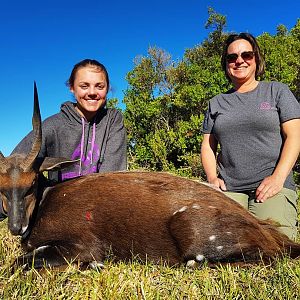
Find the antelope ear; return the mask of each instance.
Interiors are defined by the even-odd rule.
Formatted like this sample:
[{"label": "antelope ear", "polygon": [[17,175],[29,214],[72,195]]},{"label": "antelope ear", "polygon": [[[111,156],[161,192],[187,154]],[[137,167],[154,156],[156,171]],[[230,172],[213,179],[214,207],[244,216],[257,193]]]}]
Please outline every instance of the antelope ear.
[{"label": "antelope ear", "polygon": [[76,162],[80,161],[80,159],[74,160],[67,160],[66,158],[62,158],[46,157],[40,166],[39,171],[41,172],[51,170],[58,170],[76,163]]}]

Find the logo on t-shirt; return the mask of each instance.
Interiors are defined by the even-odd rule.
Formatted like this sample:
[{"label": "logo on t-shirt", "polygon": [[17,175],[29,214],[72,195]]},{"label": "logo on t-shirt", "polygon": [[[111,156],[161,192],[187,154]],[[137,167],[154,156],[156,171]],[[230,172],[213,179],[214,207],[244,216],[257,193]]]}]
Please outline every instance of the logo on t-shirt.
[{"label": "logo on t-shirt", "polygon": [[[97,168],[97,163],[99,159],[100,155],[100,150],[99,146],[95,143],[93,149],[89,150],[86,156],[83,155],[81,158],[81,169],[79,163],[75,164],[72,168],[72,170],[61,172],[61,180],[64,180],[72,178],[77,177],[80,175],[86,175],[91,173],[95,173],[98,171]],[[71,158],[73,160],[80,159],[81,151],[81,144],[79,144],[74,151]],[[90,140],[88,144],[91,144]]]},{"label": "logo on t-shirt", "polygon": [[268,110],[272,109],[272,108],[270,104],[271,103],[266,102],[262,102],[260,105],[260,110]]},{"label": "logo on t-shirt", "polygon": [[259,107],[260,110],[273,110],[277,111],[277,107],[275,106],[271,106],[271,105],[270,103],[265,101],[266,102],[262,102]]}]

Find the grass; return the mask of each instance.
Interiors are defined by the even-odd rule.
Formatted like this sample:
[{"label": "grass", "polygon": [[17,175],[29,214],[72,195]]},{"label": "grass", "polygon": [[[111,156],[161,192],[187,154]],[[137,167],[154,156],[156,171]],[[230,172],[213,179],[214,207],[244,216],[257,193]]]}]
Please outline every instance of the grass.
[{"label": "grass", "polygon": [[81,271],[71,265],[64,271],[48,269],[40,273],[33,269],[28,272],[23,272],[20,268],[12,275],[10,271],[10,266],[17,256],[22,253],[18,238],[12,236],[7,229],[7,221],[2,221],[0,225],[0,299],[81,299],[123,299],[210,299],[214,300],[221,299],[292,299],[300,299],[300,260],[292,260],[285,258],[278,260],[271,265],[256,265],[243,268],[229,265],[212,268],[205,266],[198,269],[190,270],[183,267],[172,268],[164,265],[140,264],[135,261],[131,263],[120,263],[106,262],[104,269],[98,272],[93,270]]},{"label": "grass", "polygon": [[243,268],[229,265],[210,268],[206,266],[194,270],[190,270],[183,267],[171,268],[166,266],[149,264],[142,265],[137,262],[127,263],[118,263],[106,262],[104,270],[98,272],[93,270],[81,271],[71,265],[64,271],[47,269],[42,274],[33,269],[25,273],[19,268],[14,274],[10,274],[10,265],[21,252],[18,239],[11,236],[7,229],[6,220],[0,226],[1,247],[0,252],[0,299],[139,299],[300,299],[300,260],[293,261],[287,258],[277,261],[272,265],[259,265]]}]

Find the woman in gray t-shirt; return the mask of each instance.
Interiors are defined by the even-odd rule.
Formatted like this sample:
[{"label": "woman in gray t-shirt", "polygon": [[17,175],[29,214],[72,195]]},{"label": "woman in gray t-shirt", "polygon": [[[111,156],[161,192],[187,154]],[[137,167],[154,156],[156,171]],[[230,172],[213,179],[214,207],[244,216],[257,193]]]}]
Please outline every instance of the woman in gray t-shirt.
[{"label": "woman in gray t-shirt", "polygon": [[[271,219],[280,224],[280,230],[291,238],[295,238],[297,233],[297,197],[292,175],[292,170],[300,151],[300,104],[286,85],[278,82],[261,82],[256,79],[264,72],[264,62],[257,42],[251,34],[243,33],[230,35],[225,43],[222,59],[222,67],[227,77],[233,85],[233,89],[223,94],[218,95],[211,99],[204,123],[203,128],[204,137],[201,149],[201,158],[208,182],[220,189],[261,219]],[[220,151],[216,151],[220,145]]]}]

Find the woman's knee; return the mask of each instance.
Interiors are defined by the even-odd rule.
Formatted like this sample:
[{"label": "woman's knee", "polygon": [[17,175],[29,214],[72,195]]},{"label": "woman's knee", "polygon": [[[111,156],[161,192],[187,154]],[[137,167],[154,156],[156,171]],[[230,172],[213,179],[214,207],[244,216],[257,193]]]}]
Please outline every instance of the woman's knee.
[{"label": "woman's knee", "polygon": [[279,225],[278,229],[289,237],[295,239],[297,235],[298,212],[297,211],[297,199],[298,197],[295,191],[284,188],[276,195],[266,200],[265,202],[261,203],[256,202],[255,199],[251,199],[249,204],[249,208],[250,212],[260,219],[265,220],[270,219]]}]

